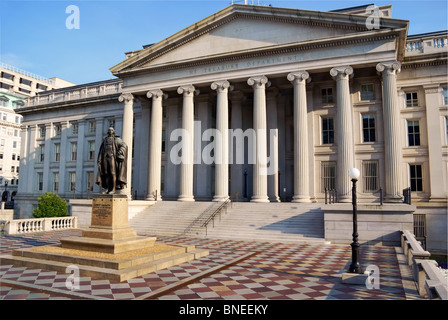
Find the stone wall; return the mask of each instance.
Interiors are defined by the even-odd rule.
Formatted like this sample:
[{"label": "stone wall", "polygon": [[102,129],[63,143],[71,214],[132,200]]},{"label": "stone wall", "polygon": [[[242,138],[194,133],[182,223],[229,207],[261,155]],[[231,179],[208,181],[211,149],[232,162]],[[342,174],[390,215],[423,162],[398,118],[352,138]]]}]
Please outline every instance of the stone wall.
[{"label": "stone wall", "polygon": [[[400,246],[401,242],[401,235],[400,230],[413,230],[413,213],[416,209],[416,205],[398,204],[386,204],[382,205],[358,204],[358,240],[360,244],[395,246]],[[353,204],[341,203],[336,204],[324,205],[322,209],[324,213],[324,229],[325,239],[335,244],[349,244],[352,242],[353,224]]]}]

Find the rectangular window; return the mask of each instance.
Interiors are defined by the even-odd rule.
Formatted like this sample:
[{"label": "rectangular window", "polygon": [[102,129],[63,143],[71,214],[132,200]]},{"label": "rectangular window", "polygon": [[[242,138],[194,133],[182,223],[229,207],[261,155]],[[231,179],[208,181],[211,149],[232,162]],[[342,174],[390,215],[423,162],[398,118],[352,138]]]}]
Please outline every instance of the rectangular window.
[{"label": "rectangular window", "polygon": [[336,162],[334,161],[327,161],[325,162],[321,162],[321,182],[322,192],[325,192],[325,189],[330,190],[334,190],[336,187]]},{"label": "rectangular window", "polygon": [[444,105],[448,105],[448,90],[447,88],[443,88],[442,92],[443,94],[443,101]]},{"label": "rectangular window", "polygon": [[365,101],[366,100],[374,100],[374,89],[373,84],[365,84],[361,85],[361,100]]},{"label": "rectangular window", "polygon": [[412,120],[408,120],[408,145],[411,146],[419,146],[420,144],[420,137],[419,122],[417,119],[416,121]]},{"label": "rectangular window", "polygon": [[60,136],[61,134],[61,125],[59,124],[55,124],[54,127],[54,132],[55,136]]},{"label": "rectangular window", "polygon": [[77,159],[77,144],[78,143],[75,142],[71,143],[71,159],[72,161],[76,161]]},{"label": "rectangular window", "polygon": [[417,92],[408,92],[410,93],[406,93],[406,107],[418,107],[418,96]]},{"label": "rectangular window", "polygon": [[89,124],[89,132],[91,133],[95,133],[96,131],[96,122],[94,121],[90,121]]},{"label": "rectangular window", "polygon": [[91,192],[93,191],[94,181],[94,172],[88,171],[87,174],[87,190]]},{"label": "rectangular window", "polygon": [[322,143],[325,144],[330,144],[334,143],[334,127],[333,118],[322,118]]},{"label": "rectangular window", "polygon": [[446,143],[448,146],[448,117],[445,117],[445,121],[446,135]]},{"label": "rectangular window", "polygon": [[70,187],[69,191],[76,191],[76,173],[74,172],[70,172],[70,184],[69,189]]},{"label": "rectangular window", "polygon": [[89,147],[88,160],[94,160],[95,154],[95,142],[93,141],[89,141],[88,146]]},{"label": "rectangular window", "polygon": [[45,147],[42,143],[38,148],[39,162],[44,162],[45,154],[45,150],[44,152]]},{"label": "rectangular window", "polygon": [[39,137],[43,139],[46,137],[46,130],[45,126],[39,126]]},{"label": "rectangular window", "polygon": [[60,145],[59,143],[55,143],[55,161],[58,162],[60,161]]},{"label": "rectangular window", "polygon": [[37,173],[38,191],[43,191],[43,173],[39,172],[40,173]]},{"label": "rectangular window", "polygon": [[323,104],[335,103],[334,102],[332,88],[323,88],[321,91],[321,100]]},{"label": "rectangular window", "polygon": [[74,135],[78,134],[78,123],[76,122],[72,122],[72,134]]},{"label": "rectangular window", "polygon": [[376,141],[375,136],[375,117],[372,115],[364,115],[362,116],[363,132],[363,141],[366,142],[372,142]]},{"label": "rectangular window", "polygon": [[53,190],[54,192],[58,192],[59,190],[59,174],[58,172],[54,172],[53,175]]},{"label": "rectangular window", "polygon": [[422,165],[414,164],[413,164],[409,166],[410,168],[410,183],[411,191],[423,191],[423,186],[422,169]]},{"label": "rectangular window", "polygon": [[166,142],[166,131],[164,130],[162,130],[162,152],[165,152]]},{"label": "rectangular window", "polygon": [[426,215],[424,214],[414,214],[413,217],[413,224],[414,234],[417,240],[422,241],[424,241],[426,236]]},{"label": "rectangular window", "polygon": [[370,161],[363,161],[363,171],[362,175],[364,180],[364,192],[374,192],[378,191],[379,188],[378,161],[372,160],[368,160]]}]

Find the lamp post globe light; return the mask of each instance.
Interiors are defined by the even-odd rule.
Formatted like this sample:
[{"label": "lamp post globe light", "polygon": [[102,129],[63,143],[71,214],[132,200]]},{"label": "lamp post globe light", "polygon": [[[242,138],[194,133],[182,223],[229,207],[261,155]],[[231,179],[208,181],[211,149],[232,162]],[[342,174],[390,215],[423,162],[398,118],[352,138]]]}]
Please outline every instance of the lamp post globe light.
[{"label": "lamp post globe light", "polygon": [[352,194],[353,216],[353,242],[351,243],[352,251],[352,262],[349,268],[349,273],[362,273],[361,268],[359,262],[359,247],[357,227],[357,201],[356,184],[360,175],[360,171],[356,168],[351,168],[349,171],[349,175],[351,180],[353,184],[352,189]]}]

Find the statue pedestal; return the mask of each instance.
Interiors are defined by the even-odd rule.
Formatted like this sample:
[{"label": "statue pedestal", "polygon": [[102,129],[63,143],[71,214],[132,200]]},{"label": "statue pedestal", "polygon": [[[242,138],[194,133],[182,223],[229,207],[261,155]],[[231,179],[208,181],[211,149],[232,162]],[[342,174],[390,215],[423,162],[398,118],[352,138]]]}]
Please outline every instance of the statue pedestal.
[{"label": "statue pedestal", "polygon": [[108,194],[106,195],[95,195],[92,201],[92,211],[91,226],[87,229],[82,231],[82,237],[70,237],[61,239],[61,244],[63,248],[100,252],[103,253],[121,253],[133,250],[138,250],[155,245],[156,237],[143,237],[137,236],[136,231],[129,226],[128,221],[128,199],[126,195],[116,194]]}]

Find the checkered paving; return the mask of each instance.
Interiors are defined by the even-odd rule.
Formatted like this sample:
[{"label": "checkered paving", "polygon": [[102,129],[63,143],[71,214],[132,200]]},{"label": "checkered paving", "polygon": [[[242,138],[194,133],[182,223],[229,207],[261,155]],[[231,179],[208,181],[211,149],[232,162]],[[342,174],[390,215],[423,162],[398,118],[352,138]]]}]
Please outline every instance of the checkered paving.
[{"label": "checkered paving", "polygon": [[[351,261],[351,247],[347,245],[292,244],[209,239],[161,236],[158,241],[175,245],[184,245],[193,244],[200,248],[207,248],[211,252],[208,256],[173,267],[126,281],[121,283],[84,277],[79,279],[79,288],[72,290],[67,288],[66,281],[69,275],[44,270],[23,268],[6,265],[0,265],[0,299],[10,300],[25,299],[29,300],[44,299],[104,299],[127,300],[152,297],[152,293],[183,281],[190,280],[184,285],[175,286],[173,290],[165,290],[155,298],[163,300],[185,300],[189,299],[208,300],[248,300],[261,299],[304,300],[329,299],[337,300],[358,299],[392,300],[419,299],[417,294],[405,292],[395,249],[391,247],[380,247],[360,246],[361,266],[376,265],[380,271],[380,289],[369,289],[361,285],[342,285],[341,278]],[[0,253],[6,253],[17,248],[54,244],[58,244],[61,237],[82,234],[78,229],[17,236],[1,236]],[[250,252],[255,253],[249,257],[232,263]],[[215,272],[206,272],[220,266]]]}]

